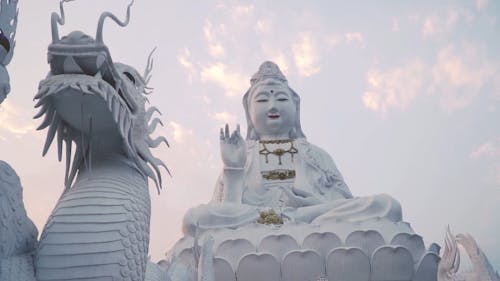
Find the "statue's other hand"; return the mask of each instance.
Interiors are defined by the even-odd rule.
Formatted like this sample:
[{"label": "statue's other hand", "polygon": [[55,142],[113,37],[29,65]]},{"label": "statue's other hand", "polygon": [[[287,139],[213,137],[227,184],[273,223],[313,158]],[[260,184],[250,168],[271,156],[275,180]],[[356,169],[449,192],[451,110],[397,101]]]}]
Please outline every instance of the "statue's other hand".
[{"label": "statue's other hand", "polygon": [[285,192],[284,193],[288,198],[289,202],[296,206],[302,206],[300,207],[318,205],[324,202],[322,202],[322,201],[313,194],[309,192],[303,190],[297,189],[295,186],[291,189],[287,188],[283,188],[281,189]]},{"label": "statue's other hand", "polygon": [[236,130],[231,134],[229,134],[229,126],[230,125],[226,124],[224,129],[221,128],[220,132],[220,136],[221,154],[225,169],[226,168],[244,168],[246,161],[246,145],[244,140],[241,136],[240,131],[240,127],[238,124]]}]

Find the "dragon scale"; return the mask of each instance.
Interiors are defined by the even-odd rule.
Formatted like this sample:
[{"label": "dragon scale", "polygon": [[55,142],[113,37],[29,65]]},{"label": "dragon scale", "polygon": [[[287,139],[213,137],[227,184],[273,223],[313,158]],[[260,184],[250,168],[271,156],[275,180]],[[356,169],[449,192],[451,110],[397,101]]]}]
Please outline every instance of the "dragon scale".
[{"label": "dragon scale", "polygon": [[149,240],[150,199],[147,190],[147,183],[141,173],[124,161],[110,159],[101,166],[93,167],[93,171],[84,171],[80,173],[73,187],[61,197],[49,219],[42,234],[35,263],[38,280],[65,280],[69,275],[72,279],[83,280],[90,278],[94,280],[144,280],[144,276]]}]

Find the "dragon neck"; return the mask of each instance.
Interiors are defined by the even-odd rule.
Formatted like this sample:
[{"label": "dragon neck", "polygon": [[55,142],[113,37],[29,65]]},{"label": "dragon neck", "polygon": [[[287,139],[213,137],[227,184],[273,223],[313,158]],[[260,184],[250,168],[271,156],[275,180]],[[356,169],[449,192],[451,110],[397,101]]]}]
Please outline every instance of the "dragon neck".
[{"label": "dragon neck", "polygon": [[[88,186],[92,186],[99,181],[113,182],[120,186],[124,185],[136,189],[145,190],[147,193],[147,179],[139,170],[133,162],[123,154],[114,152],[106,152],[96,153],[92,149],[87,158],[82,159],[78,175],[73,188],[80,188]],[[113,184],[108,187],[113,188]]]}]

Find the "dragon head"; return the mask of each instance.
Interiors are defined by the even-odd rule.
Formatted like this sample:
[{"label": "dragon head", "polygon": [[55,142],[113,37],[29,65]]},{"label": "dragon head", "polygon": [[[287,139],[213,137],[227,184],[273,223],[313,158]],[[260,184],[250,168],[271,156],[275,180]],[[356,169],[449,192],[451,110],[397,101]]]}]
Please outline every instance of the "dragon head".
[{"label": "dragon head", "polygon": [[[46,79],[40,82],[38,92],[34,99],[39,102],[34,106],[41,109],[35,118],[45,117],[37,130],[48,128],[47,138],[43,151],[44,156],[57,135],[59,161],[61,160],[63,142],[66,146],[66,168],[65,185],[68,189],[73,181],[78,170],[92,157],[92,152],[125,154],[143,175],[154,180],[159,191],[162,185],[160,167],[167,168],[161,160],[153,156],[150,150],[163,142],[168,144],[164,136],[152,140],[151,135],[161,121],[157,118],[152,119],[154,113],[159,111],[154,107],[146,107],[147,96],[153,90],[147,86],[150,79],[153,62],[152,56],[153,52],[149,55],[146,69],[143,76],[133,67],[120,63],[114,63],[108,48],[104,43],[102,33],[105,20],[109,18],[121,26],[126,26],[130,18],[130,11],[133,1],[128,5],[126,20],[122,22],[109,12],[105,12],[100,16],[95,39],[79,31],[74,31],[59,39],[58,24],[64,24],[65,19],[63,3],[73,0],[61,0],[60,5],[60,14],[52,13],[52,42],[48,48],[48,60],[50,71]],[[71,160],[72,143],[76,143],[76,150],[73,159]]]},{"label": "dragon head", "polygon": [[10,91],[10,79],[6,67],[10,62],[13,55],[15,44],[15,38],[18,16],[18,7],[17,9],[18,0],[1,0],[0,5],[1,5],[0,16],[0,105]]}]

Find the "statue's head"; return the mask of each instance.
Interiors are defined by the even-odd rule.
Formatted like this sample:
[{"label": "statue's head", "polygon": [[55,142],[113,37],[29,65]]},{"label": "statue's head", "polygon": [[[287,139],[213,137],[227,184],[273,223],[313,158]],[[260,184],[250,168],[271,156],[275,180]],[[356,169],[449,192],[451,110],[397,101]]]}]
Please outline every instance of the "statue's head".
[{"label": "statue's head", "polygon": [[275,63],[266,60],[259,68],[258,72],[253,75],[250,81],[252,85],[243,97],[243,104],[246,114],[248,128],[247,129],[247,140],[274,139],[278,139],[289,138],[293,139],[305,137],[302,131],[300,123],[300,98],[296,92],[288,86],[286,78]]}]

